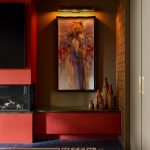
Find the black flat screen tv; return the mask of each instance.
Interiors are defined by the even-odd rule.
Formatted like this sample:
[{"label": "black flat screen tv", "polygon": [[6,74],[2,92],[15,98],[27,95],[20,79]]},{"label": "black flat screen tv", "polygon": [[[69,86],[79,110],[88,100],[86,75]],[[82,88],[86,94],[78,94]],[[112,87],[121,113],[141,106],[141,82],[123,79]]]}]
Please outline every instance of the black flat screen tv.
[{"label": "black flat screen tv", "polygon": [[0,68],[20,68],[25,67],[25,4],[21,3],[0,3]]}]

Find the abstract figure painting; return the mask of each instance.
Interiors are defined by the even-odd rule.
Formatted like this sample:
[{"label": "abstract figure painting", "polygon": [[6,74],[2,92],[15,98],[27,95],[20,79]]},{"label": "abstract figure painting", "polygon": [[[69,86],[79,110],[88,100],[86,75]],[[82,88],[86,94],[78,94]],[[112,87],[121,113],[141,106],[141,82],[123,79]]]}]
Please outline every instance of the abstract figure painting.
[{"label": "abstract figure painting", "polygon": [[84,90],[94,90],[95,85],[94,76],[95,78],[94,71],[94,23],[95,17],[58,17],[58,90]]}]

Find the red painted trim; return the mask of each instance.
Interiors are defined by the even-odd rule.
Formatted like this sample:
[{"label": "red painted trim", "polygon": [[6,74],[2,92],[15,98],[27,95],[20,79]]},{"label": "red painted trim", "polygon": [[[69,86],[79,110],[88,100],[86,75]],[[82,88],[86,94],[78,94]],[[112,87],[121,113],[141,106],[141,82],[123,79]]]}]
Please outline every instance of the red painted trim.
[{"label": "red painted trim", "polygon": [[32,67],[31,71],[32,69],[31,74],[31,79],[32,83],[37,83],[36,75],[36,71],[37,57],[37,16],[35,8],[35,4],[36,3],[32,2],[32,10],[31,25],[31,32],[32,30],[31,35],[31,40],[32,38],[31,47],[31,51],[32,49],[31,53],[32,51],[31,56],[32,60],[31,61],[31,69]]},{"label": "red painted trim", "polygon": [[32,113],[13,113],[10,114],[6,113],[1,113],[0,116],[0,143],[32,143],[33,141],[33,139],[32,134],[33,136],[32,127]]}]

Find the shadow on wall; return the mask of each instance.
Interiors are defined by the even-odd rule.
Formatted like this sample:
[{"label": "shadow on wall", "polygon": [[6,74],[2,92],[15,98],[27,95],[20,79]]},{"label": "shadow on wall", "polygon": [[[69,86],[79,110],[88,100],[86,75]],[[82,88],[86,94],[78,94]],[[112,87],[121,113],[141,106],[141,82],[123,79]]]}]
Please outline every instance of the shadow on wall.
[{"label": "shadow on wall", "polygon": [[[104,40],[103,36],[104,36],[103,28],[104,24],[97,19],[96,18],[95,27],[95,58],[96,60],[95,65],[96,71],[95,69],[96,73],[96,85],[98,89],[102,89],[103,79],[104,78],[103,75],[103,61],[104,57],[103,56],[104,47],[103,43],[104,45]],[[100,69],[97,69],[98,68]]]},{"label": "shadow on wall", "polygon": [[52,92],[56,91],[57,84],[56,80],[57,82],[57,31],[56,20],[55,20],[51,22],[41,30],[40,31],[38,37],[38,71],[38,77],[37,75],[38,81],[38,98],[40,103],[40,106],[43,106],[41,103],[45,106],[50,105],[49,101],[51,96],[50,97],[51,93]]}]

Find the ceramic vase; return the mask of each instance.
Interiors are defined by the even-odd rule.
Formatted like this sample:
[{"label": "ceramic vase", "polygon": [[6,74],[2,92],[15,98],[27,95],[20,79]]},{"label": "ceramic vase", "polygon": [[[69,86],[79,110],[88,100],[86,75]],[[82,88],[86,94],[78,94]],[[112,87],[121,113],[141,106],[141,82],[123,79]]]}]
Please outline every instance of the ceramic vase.
[{"label": "ceramic vase", "polygon": [[102,95],[103,93],[103,100],[104,108],[107,107],[107,103],[108,91],[108,85],[107,78],[105,78],[103,82]]},{"label": "ceramic vase", "polygon": [[89,105],[89,109],[90,111],[94,110],[94,105],[93,100],[90,100]]},{"label": "ceramic vase", "polygon": [[97,105],[96,103],[97,110],[102,110],[104,108],[103,99],[98,89],[96,95],[97,101]]}]

